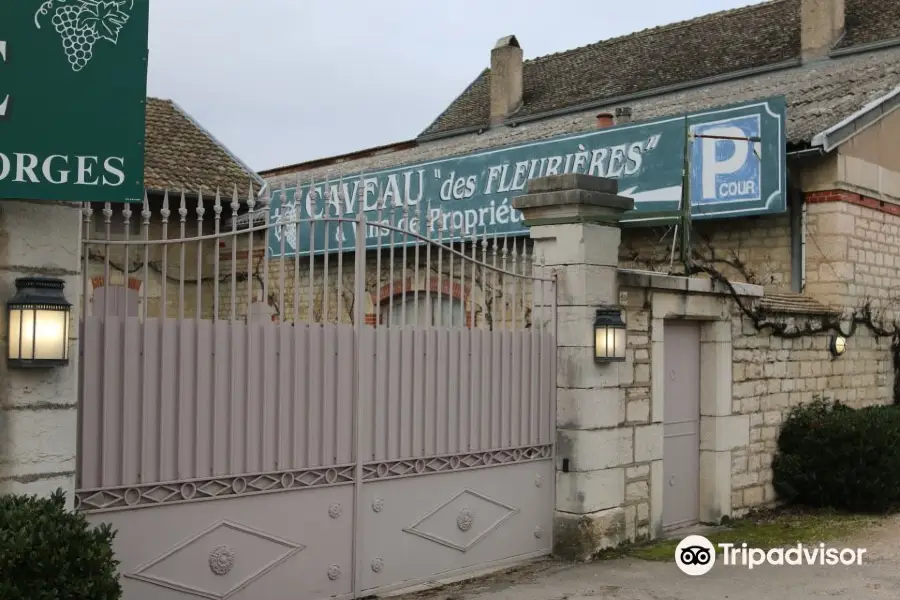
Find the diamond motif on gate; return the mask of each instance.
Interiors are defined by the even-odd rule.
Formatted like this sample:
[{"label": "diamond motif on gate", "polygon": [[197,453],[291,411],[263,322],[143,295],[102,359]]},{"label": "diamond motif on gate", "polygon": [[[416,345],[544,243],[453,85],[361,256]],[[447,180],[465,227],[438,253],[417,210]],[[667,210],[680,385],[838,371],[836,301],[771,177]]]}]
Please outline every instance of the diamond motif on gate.
[{"label": "diamond motif on gate", "polygon": [[427,469],[432,472],[439,472],[447,470],[450,466],[450,459],[446,457],[437,457],[439,458],[434,458],[429,461],[426,466]]},{"label": "diamond motif on gate", "polygon": [[279,477],[268,475],[262,475],[250,481],[248,485],[258,491],[265,491],[273,488],[276,486],[280,485],[281,478]]},{"label": "diamond motif on gate", "polygon": [[155,502],[160,503],[169,501],[176,497],[180,497],[180,488],[176,486],[158,485],[144,492],[143,495]]},{"label": "diamond motif on gate", "polygon": [[99,491],[84,499],[84,502],[101,509],[116,504],[124,499],[124,496],[110,491]]},{"label": "diamond motif on gate", "polygon": [[483,454],[475,454],[467,455],[461,458],[461,462],[464,466],[468,467],[472,467],[484,465],[489,459],[489,454],[485,453]]},{"label": "diamond motif on gate", "polygon": [[[403,530],[403,531],[462,552],[466,552],[477,543],[494,531],[505,521],[518,512],[518,508],[503,503],[470,489],[464,489]],[[477,522],[465,518],[465,523],[469,527],[461,528],[459,519],[462,514],[471,515],[478,514]]]},{"label": "diamond motif on gate", "polygon": [[[182,542],[167,552],[141,566],[135,572],[123,574],[126,577],[198,597],[225,600],[261,577],[305,548],[304,545],[282,539],[231,521],[222,521]],[[222,566],[218,557],[226,547],[233,558],[235,549],[241,549],[245,559],[241,561],[228,560],[227,569],[214,570],[218,576],[213,581],[203,575],[203,569],[191,570],[184,569],[185,564],[209,564],[211,568]],[[172,578],[173,573],[184,574],[177,580]],[[195,579],[184,573],[197,573]],[[173,563],[180,563],[181,568],[173,568]],[[212,559],[214,555],[218,558],[214,566]]]},{"label": "diamond motif on gate", "polygon": [[231,489],[231,486],[216,480],[212,480],[202,485],[198,490],[207,496],[214,497]]},{"label": "diamond motif on gate", "polygon": [[303,474],[296,478],[296,482],[302,486],[306,487],[309,486],[313,486],[319,483],[324,480],[324,472],[310,471]]}]

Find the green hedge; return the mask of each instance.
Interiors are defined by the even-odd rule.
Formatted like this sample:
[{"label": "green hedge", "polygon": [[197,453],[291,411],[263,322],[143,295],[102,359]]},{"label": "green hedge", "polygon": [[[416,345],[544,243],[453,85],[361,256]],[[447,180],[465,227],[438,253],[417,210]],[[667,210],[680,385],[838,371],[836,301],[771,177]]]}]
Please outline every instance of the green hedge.
[{"label": "green hedge", "polygon": [[830,400],[818,399],[811,404],[795,407],[784,422],[778,441],[778,449],[773,464],[775,490],[781,499],[790,503],[860,512],[883,512],[896,506],[900,500],[900,406],[882,406],[854,409]]},{"label": "green hedge", "polygon": [[92,528],[83,515],[67,510],[64,494],[60,489],[49,498],[14,495],[0,496],[0,600],[116,600],[122,597],[112,545],[115,534],[107,524]]}]

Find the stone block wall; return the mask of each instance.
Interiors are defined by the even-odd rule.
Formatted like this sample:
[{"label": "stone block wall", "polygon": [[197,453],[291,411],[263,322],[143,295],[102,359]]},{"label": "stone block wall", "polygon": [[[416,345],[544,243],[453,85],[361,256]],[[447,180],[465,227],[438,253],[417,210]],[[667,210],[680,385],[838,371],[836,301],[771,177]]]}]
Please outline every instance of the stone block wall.
[{"label": "stone block wall", "polygon": [[[782,293],[791,291],[791,256],[789,218],[787,214],[731,220],[697,221],[693,223],[693,248],[702,260],[710,264],[731,280],[763,285],[768,293]],[[670,264],[672,253],[672,232],[666,228],[627,228],[622,230],[622,243],[620,247],[620,267],[665,272],[682,271],[679,248],[676,242],[674,264]]]},{"label": "stone block wall", "polygon": [[843,190],[827,190],[807,194],[808,216],[807,257],[817,268],[807,268],[807,290],[815,298],[853,308],[864,302],[871,302],[876,308],[886,311],[882,318],[889,323],[896,317],[900,293],[900,256],[896,252],[896,240],[900,232],[900,206]]},{"label": "stone block wall", "polygon": [[890,339],[877,337],[861,326],[848,341],[846,354],[833,359],[828,347],[830,335],[822,334],[795,339],[787,339],[758,334],[749,319],[736,314],[733,323],[733,409],[736,414],[750,415],[750,442],[748,447],[732,450],[732,506],[735,514],[740,515],[749,508],[775,501],[771,467],[781,423],[790,409],[802,403],[807,404],[818,397],[839,400],[854,408],[892,402],[894,377]]},{"label": "stone block wall", "polygon": [[[78,328],[70,329],[69,350],[70,361],[67,366],[47,369],[9,369],[5,360],[0,360],[0,494],[13,493],[46,495],[60,487],[66,492],[71,505],[75,481],[77,438],[78,360]],[[81,281],[79,257],[80,231],[80,207],[64,203],[8,201],[0,205],[0,262],[4,274],[0,278],[0,298],[10,298],[15,292],[14,280],[19,277],[36,276],[58,277],[64,280],[66,298],[74,304],[73,311],[77,314]],[[5,356],[8,344],[6,314],[4,309],[0,314],[0,348]]]},{"label": "stone block wall", "polygon": [[900,238],[900,211],[895,210],[888,212],[854,204],[845,204],[848,215],[852,218],[852,231],[848,238],[847,261],[853,267],[852,278],[848,291],[852,297],[869,298],[888,309],[887,304],[896,304],[900,299],[900,254],[896,253],[897,243]]},{"label": "stone block wall", "polygon": [[[793,339],[780,338],[767,331],[759,332],[730,296],[722,295],[717,300],[730,323],[730,356],[701,356],[701,369],[720,368],[704,361],[726,360],[731,370],[730,417],[746,416],[749,430],[743,433],[748,442],[731,449],[730,516],[741,516],[750,508],[770,504],[775,500],[771,466],[780,425],[791,408],[819,397],[839,400],[853,407],[891,403],[893,394],[894,372],[889,338],[877,337],[864,327],[859,327],[848,341],[846,354],[834,359],[828,348],[830,335],[824,333]],[[634,431],[634,462],[627,466],[632,493],[626,495],[626,506],[634,506],[638,514],[648,514],[642,506],[655,494],[663,494],[654,488],[648,472],[653,463],[639,460],[638,442],[643,432],[663,419],[653,411],[654,378],[663,376],[653,365],[652,326],[667,315],[654,314],[652,307],[653,290],[622,288],[628,334],[627,359],[619,372],[620,385],[624,388],[624,401],[607,425]],[[772,314],[767,317],[778,322],[788,321],[801,327],[808,321],[816,321],[817,317]],[[683,295],[684,302],[697,301],[712,302],[702,296]],[[741,299],[749,307],[757,306],[758,300]],[[636,534],[649,522],[638,519]]]}]

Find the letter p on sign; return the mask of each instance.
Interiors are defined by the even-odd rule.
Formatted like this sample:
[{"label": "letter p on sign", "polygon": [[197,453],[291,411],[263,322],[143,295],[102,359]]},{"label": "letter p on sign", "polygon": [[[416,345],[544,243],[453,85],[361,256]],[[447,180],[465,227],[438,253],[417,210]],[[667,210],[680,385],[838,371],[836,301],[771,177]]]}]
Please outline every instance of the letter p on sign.
[{"label": "letter p on sign", "polygon": [[711,123],[698,125],[693,128],[693,134],[700,136],[714,136],[696,138],[692,146],[692,173],[693,203],[716,204],[759,200],[761,196],[761,143],[747,140],[718,139],[714,137],[749,138],[760,137],[760,119],[758,115],[750,115]]}]

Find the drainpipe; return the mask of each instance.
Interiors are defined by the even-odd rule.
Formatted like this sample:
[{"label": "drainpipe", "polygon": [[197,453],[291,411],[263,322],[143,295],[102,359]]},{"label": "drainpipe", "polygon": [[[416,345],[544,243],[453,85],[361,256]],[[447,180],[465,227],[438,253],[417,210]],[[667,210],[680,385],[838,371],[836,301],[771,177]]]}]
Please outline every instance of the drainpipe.
[{"label": "drainpipe", "polygon": [[801,190],[800,194],[801,212],[802,216],[801,223],[800,239],[801,253],[801,272],[800,291],[801,293],[805,291],[807,283],[806,271],[807,259],[807,251],[806,236],[808,220],[808,207],[803,198]]},{"label": "drainpipe", "polygon": [[801,159],[822,156],[826,153],[821,146],[807,148],[788,152],[786,157],[791,161],[787,168],[787,186],[789,206],[790,243],[791,247],[791,288],[793,292],[801,293],[805,291],[807,283],[807,244],[808,206],[805,201],[801,183],[796,171],[792,167],[799,168],[798,161]]},{"label": "drainpipe", "polygon": [[787,188],[788,192],[791,269],[791,292],[802,293],[806,286],[806,242],[807,220],[807,208],[802,190],[795,177],[792,177],[789,171]]}]

